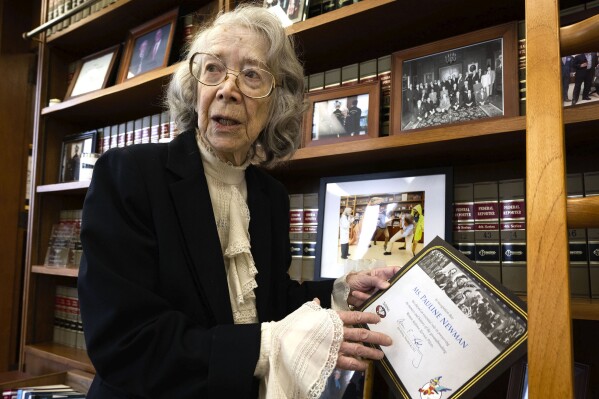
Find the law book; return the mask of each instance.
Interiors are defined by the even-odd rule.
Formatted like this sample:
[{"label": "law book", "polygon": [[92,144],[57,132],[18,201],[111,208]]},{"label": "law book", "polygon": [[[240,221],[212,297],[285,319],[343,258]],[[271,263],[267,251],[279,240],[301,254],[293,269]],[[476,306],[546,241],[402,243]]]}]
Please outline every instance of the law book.
[{"label": "law book", "polygon": [[103,143],[101,149],[101,153],[104,153],[110,149],[111,135],[111,126],[107,126],[100,130],[102,130]]},{"label": "law book", "polygon": [[160,138],[161,125],[160,120],[160,114],[152,114],[151,117],[150,138],[150,142],[153,143],[158,143]]},{"label": "law book", "polygon": [[307,89],[311,92],[323,89],[325,80],[324,79],[324,72],[319,72],[321,73],[316,73],[309,75],[309,89]]},{"label": "law book", "polygon": [[303,240],[302,245],[303,249],[302,260],[302,281],[310,281],[314,280],[315,270],[315,261],[317,237],[318,219],[318,193],[309,193],[303,195],[303,215],[304,219],[303,224]]},{"label": "law book", "polygon": [[380,127],[379,136],[389,136],[390,132],[390,124],[391,90],[391,55],[381,57],[377,59],[377,71],[378,79],[381,83],[380,96],[381,94],[380,105]]},{"label": "law book", "polygon": [[141,144],[142,142],[142,137],[143,125],[142,118],[141,118],[134,120],[134,140],[133,144]]},{"label": "law book", "polygon": [[514,179],[510,180],[502,180],[498,183],[500,214],[501,269],[502,284],[517,294],[525,294],[527,278],[526,271],[527,250],[526,243],[526,230],[525,185],[524,179]]},{"label": "law book", "polygon": [[151,116],[146,116],[142,118],[142,138],[141,143],[144,144],[150,143],[151,129]]},{"label": "law book", "polygon": [[454,189],[453,218],[453,229],[454,247],[471,260],[475,262],[475,237],[474,233],[475,229],[473,187],[473,183],[466,183],[464,184],[455,184]]},{"label": "law book", "polygon": [[54,317],[53,330],[53,342],[62,345],[66,345],[67,338],[66,325],[66,315],[67,311],[66,296],[64,292],[65,286],[57,285],[55,289]]},{"label": "law book", "polygon": [[117,148],[118,146],[118,136],[119,128],[118,124],[116,125],[112,125],[110,129],[110,148]]},{"label": "law book", "polygon": [[519,101],[520,115],[526,115],[526,40],[525,21],[519,21],[518,26],[518,71],[519,93]]},{"label": "law book", "polygon": [[171,140],[177,137],[178,134],[180,133],[175,120],[171,118],[170,120],[170,124],[169,128],[170,136]]},{"label": "law book", "polygon": [[289,194],[289,201],[290,206],[289,213],[289,233],[291,256],[291,264],[288,271],[290,278],[297,281],[301,281],[302,275],[303,249],[303,223],[304,219],[303,200],[303,194]]},{"label": "law book", "polygon": [[336,87],[340,86],[341,82],[341,68],[336,68],[329,70],[325,71],[324,83],[324,87],[327,88]]},{"label": "law book", "polygon": [[362,83],[368,82],[372,82],[377,80],[377,59],[372,59],[367,61],[361,62],[359,64],[359,82]]},{"label": "law book", "polygon": [[[570,292],[572,297],[581,297],[586,298],[590,297],[589,265],[588,261],[586,229],[582,228],[570,228],[568,231],[569,257],[570,285]],[[567,185],[567,194],[568,198],[581,198],[584,194],[584,182],[582,173],[574,173],[566,175]]]},{"label": "law book", "polygon": [[69,249],[67,263],[67,267],[74,268],[78,268],[80,264],[83,251],[80,236],[82,217],[82,209],[72,210],[67,211],[68,217],[68,221],[72,226],[72,230],[71,237],[69,245]]},{"label": "law book", "polygon": [[125,147],[126,146],[128,146],[133,145],[134,141],[135,131],[134,122],[135,121],[131,120],[126,122]]},{"label": "law book", "polygon": [[494,181],[478,182],[473,184],[473,192],[475,215],[475,264],[499,281],[501,281],[500,258],[499,212],[498,189],[498,183]]},{"label": "law book", "polygon": [[64,216],[63,210],[60,216],[58,223],[53,224],[44,261],[44,265],[50,267],[66,267],[68,263],[69,253],[72,237],[73,237],[74,227],[70,222],[69,224]]},{"label": "law book", "polygon": [[170,128],[170,116],[169,112],[166,111],[160,114],[160,137],[159,142],[167,142],[171,141]]},{"label": "law book", "polygon": [[359,69],[359,63],[355,63],[353,64],[341,67],[341,86],[348,86],[353,85],[358,83],[358,79],[359,77],[358,73]]},{"label": "law book", "polygon": [[120,148],[125,147],[126,143],[126,123],[120,123],[118,126],[117,147]]},{"label": "law book", "polygon": [[65,311],[66,330],[65,345],[72,347],[77,347],[78,332],[77,331],[77,324],[79,317],[79,304],[77,290],[75,287],[64,286],[63,291],[66,306]]},{"label": "law book", "polygon": [[[587,232],[589,267],[590,289],[590,293],[591,297],[596,299],[599,298],[599,228],[588,228]],[[584,182],[584,193],[586,197],[599,196],[599,171],[594,172],[587,172],[583,174]]]}]

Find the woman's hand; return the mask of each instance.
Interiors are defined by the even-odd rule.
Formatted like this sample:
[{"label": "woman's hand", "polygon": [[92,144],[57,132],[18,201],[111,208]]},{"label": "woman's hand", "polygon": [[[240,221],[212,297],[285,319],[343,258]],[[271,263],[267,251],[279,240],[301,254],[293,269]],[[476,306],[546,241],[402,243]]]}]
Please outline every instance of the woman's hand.
[{"label": "woman's hand", "polygon": [[394,266],[392,267],[386,267],[378,268],[366,271],[362,271],[348,274],[346,281],[350,288],[350,293],[347,301],[349,305],[355,306],[359,306],[373,294],[379,290],[388,288],[389,284],[388,280],[396,273],[400,270],[401,266]]},{"label": "woman's hand", "polygon": [[368,366],[368,360],[379,360],[384,357],[384,353],[380,350],[364,345],[364,343],[381,345],[382,346],[390,346],[392,342],[391,338],[385,334],[373,331],[363,328],[352,327],[352,325],[363,323],[368,324],[377,324],[380,320],[379,316],[374,313],[353,311],[339,311],[337,312],[344,325],[344,338],[341,344],[337,361],[336,367],[347,370],[365,371]]}]

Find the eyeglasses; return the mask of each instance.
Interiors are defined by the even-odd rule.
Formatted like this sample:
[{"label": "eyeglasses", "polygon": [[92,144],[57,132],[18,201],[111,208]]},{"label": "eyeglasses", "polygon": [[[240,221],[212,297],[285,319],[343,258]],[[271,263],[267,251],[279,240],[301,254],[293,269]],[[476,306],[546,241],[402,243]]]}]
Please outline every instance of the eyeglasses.
[{"label": "eyeglasses", "polygon": [[255,67],[251,67],[238,71],[227,67],[224,62],[217,57],[209,53],[197,52],[190,58],[189,67],[191,75],[200,83],[207,86],[215,86],[219,85],[227,79],[230,73],[235,76],[235,82],[241,93],[250,98],[258,99],[268,97],[272,92],[276,85],[274,76],[269,71]]}]

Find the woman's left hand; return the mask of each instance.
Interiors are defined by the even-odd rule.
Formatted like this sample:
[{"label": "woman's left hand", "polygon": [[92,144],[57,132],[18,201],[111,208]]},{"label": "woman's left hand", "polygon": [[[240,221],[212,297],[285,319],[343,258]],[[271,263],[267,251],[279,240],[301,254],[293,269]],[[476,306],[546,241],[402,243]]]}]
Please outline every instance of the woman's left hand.
[{"label": "woman's left hand", "polygon": [[389,287],[389,279],[400,270],[401,266],[393,266],[389,267],[385,267],[348,274],[346,281],[350,288],[350,293],[347,301],[349,305],[355,306],[359,306],[373,294],[378,291]]}]

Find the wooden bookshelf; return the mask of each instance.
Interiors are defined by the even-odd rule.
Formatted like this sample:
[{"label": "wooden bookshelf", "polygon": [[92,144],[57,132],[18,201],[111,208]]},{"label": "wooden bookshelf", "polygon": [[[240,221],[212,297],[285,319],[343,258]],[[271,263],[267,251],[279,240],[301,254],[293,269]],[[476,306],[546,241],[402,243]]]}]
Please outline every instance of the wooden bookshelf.
[{"label": "wooden bookshelf", "polygon": [[77,268],[58,267],[38,266],[33,265],[32,268],[32,272],[35,273],[47,275],[61,276],[70,277],[74,277],[74,278],[78,277],[79,269]]}]

